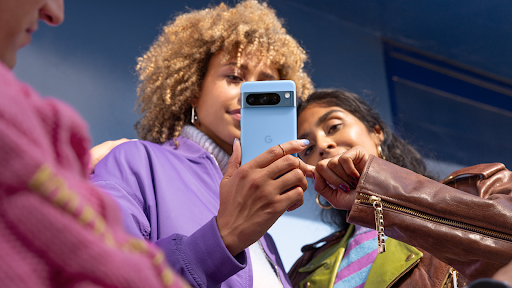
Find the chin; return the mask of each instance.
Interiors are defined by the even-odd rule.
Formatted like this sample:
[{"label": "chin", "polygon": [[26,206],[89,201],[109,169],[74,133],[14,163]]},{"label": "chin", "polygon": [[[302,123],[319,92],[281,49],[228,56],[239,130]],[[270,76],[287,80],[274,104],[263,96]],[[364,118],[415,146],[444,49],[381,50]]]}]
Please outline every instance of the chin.
[{"label": "chin", "polygon": [[16,63],[16,55],[10,57],[9,56],[0,58],[1,62],[7,66],[8,68],[13,69]]},{"label": "chin", "polygon": [[231,144],[233,143],[235,138],[241,139],[240,138],[240,130],[234,129],[236,128],[232,128],[225,131],[228,132],[224,134],[222,138],[227,143]]}]

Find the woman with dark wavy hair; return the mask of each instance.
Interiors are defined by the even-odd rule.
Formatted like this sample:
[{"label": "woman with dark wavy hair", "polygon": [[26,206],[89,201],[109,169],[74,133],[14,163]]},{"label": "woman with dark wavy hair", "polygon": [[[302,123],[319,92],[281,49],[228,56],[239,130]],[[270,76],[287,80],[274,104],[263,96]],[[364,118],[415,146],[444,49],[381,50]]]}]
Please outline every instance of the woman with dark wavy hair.
[{"label": "woman with dark wavy hair", "polygon": [[[382,120],[377,112],[362,98],[356,94],[341,90],[319,90],[313,94],[299,105],[298,110],[298,116],[311,105],[318,105],[328,107],[338,107],[348,112],[361,121],[368,131],[378,129],[378,134],[381,134],[383,139],[377,147],[379,153],[384,156],[386,160],[397,165],[405,168],[432,179],[437,180],[427,170],[425,161],[418,151],[411,145],[395,134]],[[325,222],[332,225],[341,230],[347,228],[349,224],[345,221],[347,210],[328,209],[323,211],[322,215]],[[306,150],[311,149],[309,146],[303,153],[306,154]],[[304,155],[303,159],[310,158]],[[303,127],[299,123],[299,128]]]},{"label": "woman with dark wavy hair", "polygon": [[[289,273],[293,287],[452,287],[463,286],[467,280],[491,276],[512,259],[512,196],[512,174],[501,164],[482,164],[462,169],[453,173],[444,181],[445,185],[430,179],[424,160],[414,148],[396,135],[383,123],[378,114],[358,95],[338,90],[324,90],[315,92],[298,107],[298,137],[308,139],[310,143],[299,155],[307,164],[315,165],[314,174],[318,205],[325,209],[336,208],[325,211],[326,220],[335,226],[337,231],[331,235],[303,248],[304,255],[296,262]],[[330,203],[322,203],[320,195]]]}]

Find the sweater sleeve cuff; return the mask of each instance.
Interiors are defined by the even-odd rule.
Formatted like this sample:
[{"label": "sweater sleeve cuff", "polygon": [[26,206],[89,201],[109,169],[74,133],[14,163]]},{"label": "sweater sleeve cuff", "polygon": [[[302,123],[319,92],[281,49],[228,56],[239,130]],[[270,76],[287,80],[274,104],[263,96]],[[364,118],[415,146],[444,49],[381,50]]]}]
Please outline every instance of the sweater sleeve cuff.
[{"label": "sweater sleeve cuff", "polygon": [[234,257],[230,254],[221,238],[217,225],[216,217],[214,217],[188,237],[180,234],[175,234],[163,239],[158,240],[156,244],[163,250],[170,265],[182,274],[189,282],[198,284],[197,287],[220,287],[221,283],[223,282],[246,267],[247,263],[247,255],[245,250]]}]

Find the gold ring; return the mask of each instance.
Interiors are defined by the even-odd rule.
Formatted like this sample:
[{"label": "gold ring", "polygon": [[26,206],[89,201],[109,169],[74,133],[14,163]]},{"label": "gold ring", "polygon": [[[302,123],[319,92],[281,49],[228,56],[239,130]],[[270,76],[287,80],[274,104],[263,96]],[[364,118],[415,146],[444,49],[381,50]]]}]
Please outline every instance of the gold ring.
[{"label": "gold ring", "polygon": [[285,149],[280,145],[282,144],[278,144],[278,146],[282,149],[283,153],[283,156],[287,156],[286,155]]},{"label": "gold ring", "polygon": [[319,197],[320,199],[320,194],[317,194],[316,197],[316,201],[319,207],[321,207],[323,209],[327,210],[333,208],[333,206],[331,205],[328,206],[321,204]]}]

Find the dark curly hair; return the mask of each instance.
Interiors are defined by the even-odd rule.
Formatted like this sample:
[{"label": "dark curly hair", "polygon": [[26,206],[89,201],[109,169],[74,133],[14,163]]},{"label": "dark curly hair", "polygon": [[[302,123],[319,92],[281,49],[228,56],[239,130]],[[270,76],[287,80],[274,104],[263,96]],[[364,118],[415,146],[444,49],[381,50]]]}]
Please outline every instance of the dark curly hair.
[{"label": "dark curly hair", "polygon": [[[369,131],[373,131],[377,125],[381,128],[384,138],[383,142],[381,143],[382,153],[386,160],[397,165],[408,169],[424,176],[435,179],[427,170],[425,161],[417,150],[390,130],[382,120],[377,112],[362,98],[359,95],[341,90],[328,89],[330,90],[319,90],[313,93],[304,101],[299,104],[298,109],[298,116],[309,106],[313,104],[328,107],[340,107],[354,116],[362,122]],[[343,210],[331,209],[329,210],[324,210],[322,214],[322,220],[326,223],[334,226],[341,231],[348,228],[346,217],[347,211]]]}]

